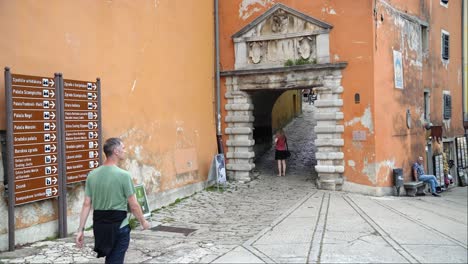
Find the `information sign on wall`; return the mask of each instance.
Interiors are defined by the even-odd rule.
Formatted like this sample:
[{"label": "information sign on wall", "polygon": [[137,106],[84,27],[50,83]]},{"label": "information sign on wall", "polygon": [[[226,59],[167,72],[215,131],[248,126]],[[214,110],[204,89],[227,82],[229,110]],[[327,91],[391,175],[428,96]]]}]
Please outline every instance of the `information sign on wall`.
[{"label": "information sign on wall", "polygon": [[226,183],[227,178],[226,177],[225,162],[224,155],[222,154],[218,154],[215,156],[216,166],[216,171],[217,179],[217,183]]},{"label": "information sign on wall", "polygon": [[66,180],[67,184],[86,180],[88,173],[99,166],[101,161],[100,152],[100,113],[99,115],[100,105],[98,84],[94,82],[63,79],[63,91],[64,139],[64,145]]},{"label": "information sign on wall", "polygon": [[59,136],[57,132],[58,126],[56,83],[52,77],[46,77],[11,74],[11,81],[7,85],[7,93],[11,93],[7,98],[9,107],[8,111],[8,132],[10,136],[9,150],[12,154],[12,168],[14,184],[9,186],[14,186],[14,204],[18,205],[51,198],[58,196],[58,140]]},{"label": "information sign on wall", "polygon": [[403,70],[403,66],[402,53],[398,51],[394,50],[393,51],[394,73],[394,76],[395,88],[403,89],[404,87]]}]

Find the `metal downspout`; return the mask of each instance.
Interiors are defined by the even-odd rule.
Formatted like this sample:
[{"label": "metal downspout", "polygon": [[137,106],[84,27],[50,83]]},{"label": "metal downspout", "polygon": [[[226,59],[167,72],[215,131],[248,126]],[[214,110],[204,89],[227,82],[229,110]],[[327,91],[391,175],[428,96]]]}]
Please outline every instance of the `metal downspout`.
[{"label": "metal downspout", "polygon": [[466,110],[468,107],[466,104],[467,102],[466,97],[468,96],[466,93],[468,92],[466,88],[467,82],[466,77],[466,70],[467,66],[466,61],[466,50],[465,52],[466,46],[465,39],[466,29],[465,29],[468,12],[466,9],[468,8],[467,5],[468,0],[463,0],[462,3],[462,17],[461,22],[462,56],[462,61],[461,65],[463,74],[462,75],[462,100],[463,116],[462,121],[463,119],[464,134],[466,138],[468,135],[468,112],[467,114]]},{"label": "metal downspout", "polygon": [[218,4],[218,0],[214,0],[214,5],[215,27],[215,75],[216,75],[215,79],[216,109],[216,115],[217,141],[218,153],[224,153],[223,146],[222,138],[221,119],[221,108],[220,85],[220,74],[219,41],[219,21]]}]

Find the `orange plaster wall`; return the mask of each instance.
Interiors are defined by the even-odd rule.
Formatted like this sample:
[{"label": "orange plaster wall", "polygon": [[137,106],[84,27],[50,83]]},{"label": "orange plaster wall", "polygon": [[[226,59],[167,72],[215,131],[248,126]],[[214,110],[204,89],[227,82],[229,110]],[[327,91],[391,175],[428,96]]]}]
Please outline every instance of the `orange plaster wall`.
[{"label": "orange plaster wall", "polygon": [[[450,126],[444,127],[444,136],[450,137],[463,134],[461,98],[461,81],[458,76],[461,71],[461,66],[460,5],[460,1],[450,1],[449,8],[441,7],[438,1],[411,1],[393,0],[388,2],[402,12],[418,17],[429,24],[429,52],[418,60],[418,52],[410,47],[418,42],[419,35],[412,35],[411,31],[400,24],[401,20],[384,5],[378,4],[377,9],[377,19],[375,62],[375,102],[377,106],[375,112],[375,125],[377,129],[376,142],[376,164],[377,182],[379,186],[393,186],[392,168],[397,167],[404,169],[405,180],[411,180],[411,166],[417,156],[425,156],[425,137],[426,131],[423,127],[424,101],[424,88],[429,89],[431,96],[431,122],[435,125],[442,125],[442,90],[449,90],[452,96],[452,119]],[[403,61],[404,89],[396,89],[394,85],[393,50],[402,51]],[[441,28],[445,28],[450,33],[450,63],[446,69],[441,62]],[[406,127],[406,112],[409,108],[411,115],[411,129]]]},{"label": "orange plaster wall", "polygon": [[[102,104],[103,138],[115,136],[124,138],[128,151],[128,158],[123,165],[136,175],[136,182],[145,184],[150,194],[206,180],[212,158],[216,151],[216,130],[214,116],[214,24],[212,0],[106,1],[65,1],[53,0],[45,3],[38,1],[0,1],[0,36],[0,66],[10,66],[13,73],[53,76],[54,72],[62,72],[65,78],[81,80],[94,80],[99,76],[102,81]],[[185,162],[194,161],[199,171],[177,175],[176,171],[185,171]],[[5,109],[3,73],[0,78],[0,107]],[[6,129],[6,118],[4,112],[0,111],[0,129]]]},{"label": "orange plaster wall", "polygon": [[[262,14],[276,3],[281,3],[298,11],[331,24],[333,28],[330,33],[330,57],[332,62],[344,61],[348,62],[348,66],[344,69],[342,83],[345,91],[342,95],[344,102],[343,112],[345,113],[344,119],[345,129],[344,137],[345,143],[343,150],[345,154],[345,160],[352,160],[352,166],[346,164],[345,176],[348,181],[369,185],[373,184],[363,172],[364,168],[364,162],[374,163],[374,137],[369,128],[361,124],[360,120],[354,118],[366,116],[366,110],[373,111],[373,100],[374,95],[373,86],[373,54],[374,42],[372,13],[373,1],[367,0],[345,1],[301,1],[289,0],[267,1],[220,0],[220,38],[221,70],[234,70],[234,50],[231,36]],[[367,135],[366,141],[352,142],[352,130],[366,131]],[[361,100],[359,104],[354,104],[354,93],[359,93]],[[358,161],[353,157],[362,157]],[[223,95],[226,90],[222,90]]]}]

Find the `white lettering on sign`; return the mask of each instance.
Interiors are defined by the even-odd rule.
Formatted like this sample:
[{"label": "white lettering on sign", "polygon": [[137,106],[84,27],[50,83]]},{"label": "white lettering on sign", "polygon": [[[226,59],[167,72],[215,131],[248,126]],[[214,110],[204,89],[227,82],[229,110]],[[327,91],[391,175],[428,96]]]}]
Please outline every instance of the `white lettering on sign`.
[{"label": "white lettering on sign", "polygon": [[72,103],[73,104],[67,103],[65,103],[65,107],[70,108],[80,108],[80,104]]},{"label": "white lettering on sign", "polygon": [[76,149],[83,148],[86,146],[83,144],[78,144],[76,145],[66,145],[66,149]]},{"label": "white lettering on sign", "polygon": [[[17,102],[18,101],[13,101],[13,106],[20,107],[34,107],[35,105],[35,103],[33,102],[25,102],[21,101]],[[39,105],[42,106],[42,104]]]},{"label": "white lettering on sign", "polygon": [[14,118],[21,119],[21,118],[24,119],[30,119],[32,118],[32,114],[24,113],[15,113],[13,114]]},{"label": "white lettering on sign", "polygon": [[16,142],[22,142],[33,141],[37,141],[37,137],[35,136],[23,137],[25,136],[20,137],[16,137],[15,135],[14,140]]}]

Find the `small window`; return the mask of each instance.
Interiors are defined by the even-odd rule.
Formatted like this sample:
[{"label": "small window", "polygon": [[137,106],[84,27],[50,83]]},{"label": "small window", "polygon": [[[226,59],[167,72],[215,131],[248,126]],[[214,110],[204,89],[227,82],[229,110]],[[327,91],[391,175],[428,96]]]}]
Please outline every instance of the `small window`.
[{"label": "small window", "polygon": [[442,59],[448,61],[449,59],[449,33],[444,31],[442,31],[441,46]]},{"label": "small window", "polygon": [[429,90],[425,90],[424,93],[424,118],[426,121],[430,121],[430,94]]},{"label": "small window", "polygon": [[451,119],[451,96],[449,94],[445,94],[443,95],[444,115],[444,119],[446,120]]},{"label": "small window", "polygon": [[427,53],[428,51],[428,30],[427,26],[421,25],[421,48],[423,53]]},{"label": "small window", "polygon": [[449,0],[441,0],[440,3],[442,6],[447,7],[448,7],[448,4]]}]

